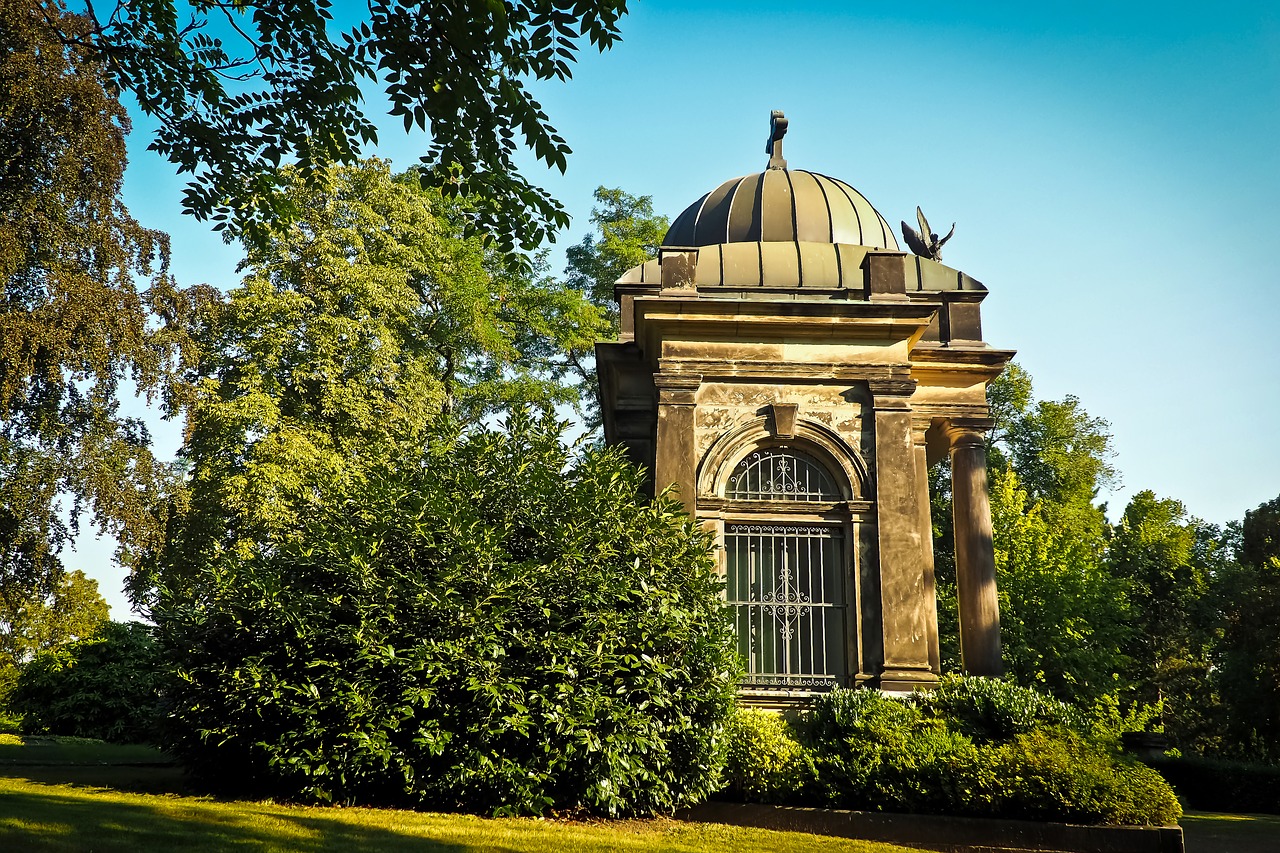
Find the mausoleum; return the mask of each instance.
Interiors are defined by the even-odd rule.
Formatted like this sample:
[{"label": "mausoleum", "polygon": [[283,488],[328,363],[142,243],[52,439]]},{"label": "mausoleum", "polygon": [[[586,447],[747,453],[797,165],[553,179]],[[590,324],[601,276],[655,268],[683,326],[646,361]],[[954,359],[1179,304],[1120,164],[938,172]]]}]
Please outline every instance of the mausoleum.
[{"label": "mausoleum", "polygon": [[938,262],[936,240],[920,254],[901,251],[890,224],[851,184],[818,173],[789,168],[781,153],[786,120],[775,112],[766,171],[727,181],[702,196],[675,219],[656,258],[628,271],[615,285],[621,312],[620,340],[597,345],[605,437],[651,471],[656,488],[674,485],[676,497],[715,535],[746,674],[741,689],[746,700],[778,705],[839,686],[867,685],[897,692],[933,684],[940,672],[928,474],[929,465],[949,455],[952,464],[955,543],[963,662],[972,675],[1000,673],[999,621],[985,463],[985,436],[990,427],[985,387],[1015,354],[984,343],[980,309],[988,291],[978,280]]}]

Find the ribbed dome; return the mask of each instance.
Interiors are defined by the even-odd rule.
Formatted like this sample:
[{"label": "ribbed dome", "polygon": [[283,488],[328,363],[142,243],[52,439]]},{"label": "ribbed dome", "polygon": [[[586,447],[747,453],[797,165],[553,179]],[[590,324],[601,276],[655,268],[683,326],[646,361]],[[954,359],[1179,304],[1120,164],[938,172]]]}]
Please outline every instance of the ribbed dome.
[{"label": "ribbed dome", "polygon": [[888,223],[858,191],[842,181],[808,171],[771,168],[763,172],[729,180],[688,207],[674,222],[663,241],[664,246],[688,247],[747,242],[808,242],[844,244],[898,250],[898,244]]}]

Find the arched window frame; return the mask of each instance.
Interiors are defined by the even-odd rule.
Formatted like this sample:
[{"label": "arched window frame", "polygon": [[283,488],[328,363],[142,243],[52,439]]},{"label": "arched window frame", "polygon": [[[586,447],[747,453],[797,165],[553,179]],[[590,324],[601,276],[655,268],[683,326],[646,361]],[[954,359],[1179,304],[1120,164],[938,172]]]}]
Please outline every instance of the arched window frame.
[{"label": "arched window frame", "polygon": [[[786,527],[818,548],[822,540],[835,541],[835,552],[826,552],[825,570],[838,572],[842,583],[839,605],[842,610],[841,645],[830,650],[839,663],[815,678],[812,667],[789,671],[786,677],[773,677],[768,667],[753,674],[748,659],[748,676],[739,689],[745,701],[785,702],[824,692],[835,686],[853,686],[860,670],[859,568],[863,543],[860,523],[872,517],[872,505],[861,496],[874,493],[866,465],[857,452],[825,424],[798,419],[794,434],[784,440],[773,435],[765,418],[758,418],[720,437],[705,454],[699,468],[699,512],[708,511],[714,515],[725,579],[730,581],[731,548],[743,548],[743,537],[764,535],[761,547],[770,548],[768,536],[787,535]],[[757,492],[755,499],[734,491],[734,478],[756,453],[766,457],[788,453],[822,468],[830,484],[798,501],[795,495]],[[788,627],[779,621],[778,595],[791,593],[786,579],[776,579],[770,574],[772,588],[761,587],[754,599],[726,588],[726,602],[735,608],[735,624],[742,622],[739,609],[752,605],[750,618],[762,623],[756,630],[756,635],[766,625],[775,630]],[[788,606],[820,606],[823,602],[812,597],[809,601],[791,601]],[[799,630],[813,630],[800,622],[789,627]],[[813,596],[814,590],[796,590],[799,594]]]},{"label": "arched window frame", "polygon": [[731,499],[727,497],[729,480],[739,463],[751,453],[764,448],[786,446],[805,454],[824,466],[835,480],[843,501],[866,502],[865,496],[874,494],[869,468],[859,453],[831,428],[820,422],[802,418],[797,419],[794,435],[785,440],[778,439],[769,428],[769,420],[761,415],[744,423],[717,438],[701,458],[697,475],[699,506],[719,504]]}]

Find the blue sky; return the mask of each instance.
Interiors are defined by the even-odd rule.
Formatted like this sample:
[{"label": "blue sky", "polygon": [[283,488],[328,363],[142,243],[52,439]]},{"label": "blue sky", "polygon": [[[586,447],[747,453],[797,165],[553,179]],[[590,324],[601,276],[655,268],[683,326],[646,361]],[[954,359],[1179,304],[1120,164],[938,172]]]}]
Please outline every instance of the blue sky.
[{"label": "blue sky", "polygon": [[[639,2],[622,22],[623,42],[607,54],[584,56],[571,82],[537,89],[547,112],[574,149],[566,176],[527,167],[575,216],[552,256],[559,267],[564,247],[588,232],[592,189],[602,184],[653,196],[657,210],[670,216],[727,178],[763,169],[769,109],[784,109],[791,122],[785,152],[790,165],[839,177],[861,190],[891,223],[912,218],[919,203],[936,227],[959,223],[943,259],[988,285],[983,331],[991,344],[1016,350],[1042,398],[1076,394],[1090,413],[1111,422],[1123,484],[1109,499],[1113,518],[1138,489],[1181,499],[1195,516],[1223,523],[1280,494],[1280,277],[1273,254],[1280,228],[1280,6],[1273,3],[761,3]],[[179,211],[181,182],[147,147],[147,124],[137,120],[124,196],[136,217],[173,234],[175,271],[181,282],[234,286],[239,252]],[[67,562],[98,577],[118,619],[127,613],[107,543],[86,542]],[[426,146],[385,120],[377,153],[407,167]],[[176,447],[176,427],[157,426],[161,451]]]}]

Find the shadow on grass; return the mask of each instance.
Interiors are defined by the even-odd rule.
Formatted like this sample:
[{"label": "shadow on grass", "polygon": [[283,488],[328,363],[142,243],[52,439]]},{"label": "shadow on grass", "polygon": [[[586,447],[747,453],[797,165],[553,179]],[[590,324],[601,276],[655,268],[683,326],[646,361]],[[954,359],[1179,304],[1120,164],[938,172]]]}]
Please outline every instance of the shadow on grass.
[{"label": "shadow on grass", "polygon": [[199,793],[191,788],[182,770],[177,765],[149,766],[107,765],[61,765],[9,766],[0,763],[0,778],[24,779],[43,784],[63,784],[78,787],[102,788],[128,793],[190,795]]},{"label": "shadow on grass", "polygon": [[22,790],[6,790],[0,802],[0,849],[31,851],[108,851],[179,850],[199,853],[232,849],[250,851],[298,851],[304,853],[327,851],[407,851],[439,853],[501,849],[483,841],[484,847],[438,840],[416,833],[403,833],[387,827],[363,825],[342,819],[341,809],[330,817],[308,809],[291,810],[241,803],[233,804],[165,798],[150,802],[138,802],[136,798],[102,792],[71,793],[29,784]]}]

